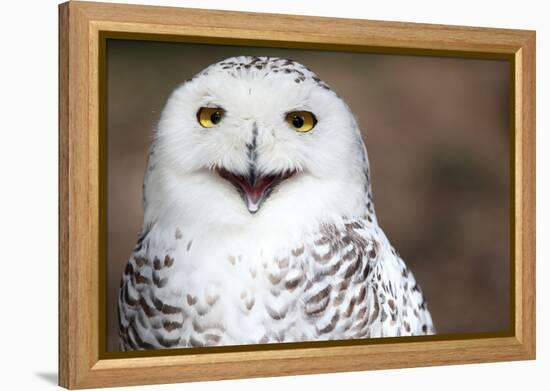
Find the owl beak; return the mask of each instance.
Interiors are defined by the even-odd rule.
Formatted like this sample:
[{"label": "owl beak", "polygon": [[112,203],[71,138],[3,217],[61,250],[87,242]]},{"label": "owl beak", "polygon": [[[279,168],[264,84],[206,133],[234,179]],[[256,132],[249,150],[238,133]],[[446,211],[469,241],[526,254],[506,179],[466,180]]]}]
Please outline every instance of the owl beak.
[{"label": "owl beak", "polygon": [[244,201],[248,210],[251,214],[255,214],[259,209],[264,201],[269,197],[275,187],[283,181],[293,175],[296,172],[291,172],[278,175],[268,175],[258,176],[252,169],[247,176],[244,176],[232,173],[224,169],[218,169],[218,172],[221,177],[233,184],[240,194]]}]

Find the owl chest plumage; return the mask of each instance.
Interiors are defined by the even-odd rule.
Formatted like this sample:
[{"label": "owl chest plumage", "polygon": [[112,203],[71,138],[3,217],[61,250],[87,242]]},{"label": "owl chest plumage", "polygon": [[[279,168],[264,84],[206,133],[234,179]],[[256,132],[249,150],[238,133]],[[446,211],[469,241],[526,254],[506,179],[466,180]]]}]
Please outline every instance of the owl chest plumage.
[{"label": "owl chest plumage", "polygon": [[360,219],[345,220],[338,224],[322,224],[316,232],[307,235],[292,245],[281,244],[277,251],[268,251],[260,247],[247,251],[228,251],[222,246],[204,246],[179,232],[174,233],[174,243],[162,245],[154,240],[154,227],[143,235],[124,273],[119,296],[119,327],[123,349],[137,349],[302,341],[424,334],[433,333],[433,326],[422,295],[412,275],[375,223]]}]

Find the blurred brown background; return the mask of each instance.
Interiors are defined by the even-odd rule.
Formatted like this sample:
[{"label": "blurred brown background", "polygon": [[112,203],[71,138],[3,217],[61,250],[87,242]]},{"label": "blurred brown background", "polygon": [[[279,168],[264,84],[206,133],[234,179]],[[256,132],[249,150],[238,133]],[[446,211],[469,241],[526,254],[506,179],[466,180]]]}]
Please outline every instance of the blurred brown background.
[{"label": "blurred brown background", "polygon": [[158,120],[167,97],[176,86],[210,64],[234,55],[265,55],[291,58],[307,65],[332,87],[350,106],[361,125],[369,154],[376,210],[381,227],[415,274],[426,297],[439,334],[504,331],[509,328],[509,99],[509,62],[503,61],[261,48],[110,40],[108,44],[108,197],[107,288],[108,351],[118,351],[117,330],[117,292],[122,271],[132,250],[142,223],[141,186],[152,129]]}]

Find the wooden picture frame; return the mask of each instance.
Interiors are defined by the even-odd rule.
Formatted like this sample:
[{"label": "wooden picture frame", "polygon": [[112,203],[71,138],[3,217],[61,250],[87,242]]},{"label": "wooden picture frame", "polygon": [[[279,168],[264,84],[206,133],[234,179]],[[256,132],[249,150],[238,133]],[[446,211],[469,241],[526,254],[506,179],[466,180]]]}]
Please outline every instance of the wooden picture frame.
[{"label": "wooden picture frame", "polygon": [[[535,359],[535,33],[530,31],[265,14],[70,1],[59,6],[59,384],[67,389],[301,374],[530,359]],[[513,64],[512,79],[512,209],[511,250],[513,266],[511,275],[513,327],[509,333],[493,335],[468,335],[452,337],[410,337],[375,340],[359,343],[353,341],[306,343],[218,348],[194,348],[184,353],[179,350],[137,354],[106,355],[104,351],[104,312],[100,309],[106,293],[101,289],[104,270],[102,259],[105,198],[101,190],[101,179],[105,169],[103,160],[105,112],[101,105],[106,91],[100,76],[105,65],[105,40],[109,37],[178,42],[231,44],[425,55],[507,59]]]}]

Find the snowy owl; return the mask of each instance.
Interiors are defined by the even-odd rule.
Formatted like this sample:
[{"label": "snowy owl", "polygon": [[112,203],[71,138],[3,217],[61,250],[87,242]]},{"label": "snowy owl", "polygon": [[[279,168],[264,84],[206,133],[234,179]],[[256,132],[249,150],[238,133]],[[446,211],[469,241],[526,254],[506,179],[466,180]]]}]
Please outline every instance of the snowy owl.
[{"label": "snowy owl", "polygon": [[149,349],[367,338],[434,334],[434,327],[422,293],[412,274],[378,225],[373,201],[367,152],[357,122],[345,102],[313,72],[302,64],[284,58],[240,56],[228,59],[212,65],[176,88],[168,99],[155,132],[146,167],[143,192],[144,212],[143,228],[122,277],[118,300],[120,345],[122,350]]}]

